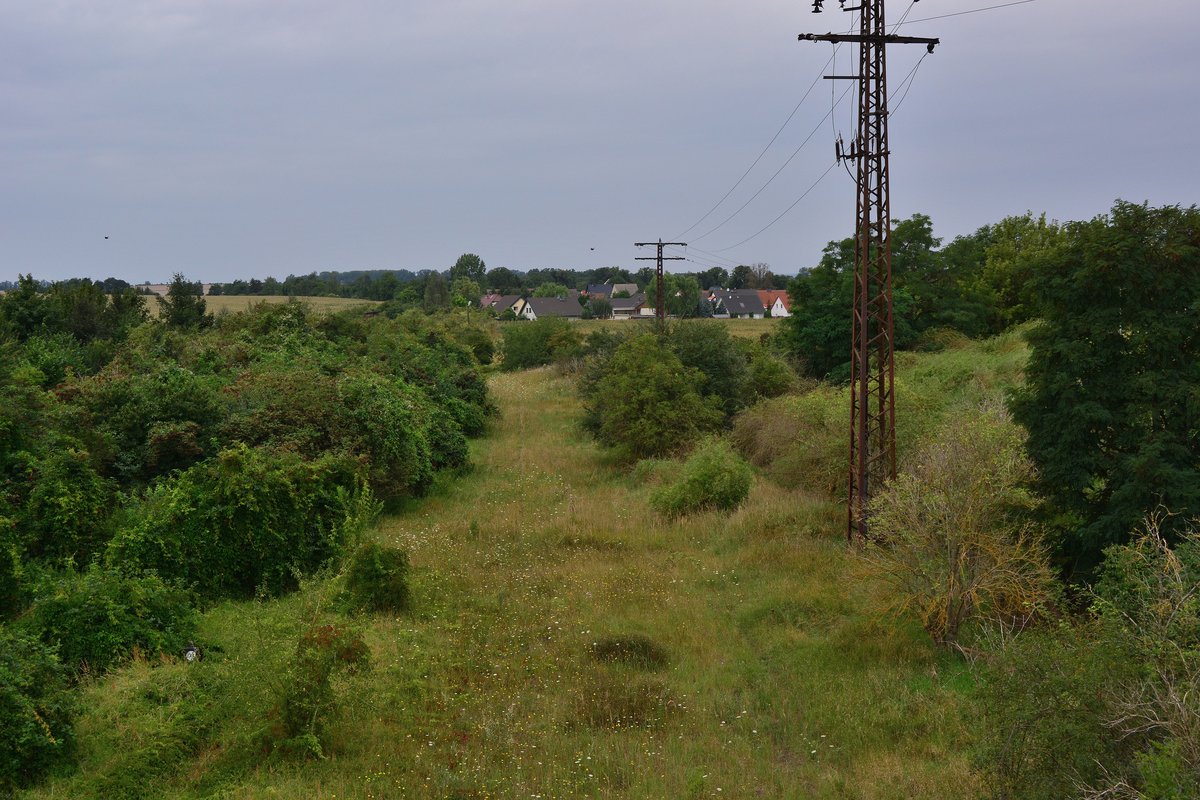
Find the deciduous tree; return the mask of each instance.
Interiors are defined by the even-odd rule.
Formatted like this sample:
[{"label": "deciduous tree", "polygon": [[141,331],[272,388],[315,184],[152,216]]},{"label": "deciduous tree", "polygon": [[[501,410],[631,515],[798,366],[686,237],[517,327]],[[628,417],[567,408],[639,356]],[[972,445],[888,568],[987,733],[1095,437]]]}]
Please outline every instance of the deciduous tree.
[{"label": "deciduous tree", "polygon": [[[1026,384],[1013,405],[1015,416],[1030,430],[1029,450],[1039,469],[1039,487],[1062,535],[1060,552],[1066,562],[1084,570],[1098,562],[1103,547],[1124,541],[1146,513],[1161,505],[1184,516],[1200,514],[1200,208],[1158,207],[1118,202],[1108,215],[1068,226],[1066,244],[1050,252],[1035,273],[1033,289],[1045,321],[1030,333],[1032,348]],[[1183,517],[1173,517],[1164,524],[1164,533],[1171,539]]]}]

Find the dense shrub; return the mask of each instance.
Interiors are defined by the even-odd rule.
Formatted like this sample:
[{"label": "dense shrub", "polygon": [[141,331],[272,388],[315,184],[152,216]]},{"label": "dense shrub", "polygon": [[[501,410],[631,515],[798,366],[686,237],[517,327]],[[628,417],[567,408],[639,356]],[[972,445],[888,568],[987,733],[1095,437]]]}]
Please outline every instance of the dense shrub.
[{"label": "dense shrub", "polygon": [[93,565],[81,574],[68,572],[46,581],[36,589],[36,600],[20,624],[57,649],[61,662],[75,673],[101,673],[127,657],[136,649],[145,654],[180,653],[193,635],[198,617],[193,607],[191,594],[179,587],[167,584],[155,575],[132,577],[115,570]]},{"label": "dense shrub", "polygon": [[350,557],[345,574],[346,589],[353,607],[376,612],[408,610],[409,602],[408,572],[409,564],[406,552],[397,548],[386,547],[374,542],[366,542],[357,548]]},{"label": "dense shrub", "polygon": [[697,370],[703,375],[703,380],[698,388],[706,400],[714,396],[719,398],[721,407],[726,417],[730,417],[753,400],[755,392],[748,366],[748,345],[732,336],[727,325],[718,322],[696,320],[678,322],[670,326],[665,337],[665,344],[685,367]]},{"label": "dense shrub", "polygon": [[868,572],[892,586],[894,593],[887,604],[893,613],[917,617],[938,646],[961,647],[970,627],[984,621],[1008,626],[1039,614],[1050,598],[1053,581],[1039,531],[1021,515],[1034,504],[1025,487],[1034,471],[1023,451],[1024,432],[1000,409],[979,409],[973,414],[953,418],[919,452],[905,471],[872,498],[868,513],[873,544],[863,551]]},{"label": "dense shrub", "polygon": [[[363,372],[346,376],[339,385],[339,396],[343,407],[342,412],[353,431],[353,451],[369,455],[372,488],[383,496],[424,494],[433,479],[434,461],[429,435],[434,409],[426,394],[417,387],[402,381],[387,379],[374,373]],[[447,435],[438,443],[445,447]]]},{"label": "dense shrub", "polygon": [[685,368],[676,356],[652,334],[643,334],[621,344],[608,362],[603,377],[595,383],[591,397],[585,399],[590,412],[598,422],[597,436],[602,445],[614,449],[620,457],[631,460],[680,452],[691,448],[702,434],[720,427],[724,417],[719,397],[703,398],[699,390],[705,378],[699,371]]},{"label": "dense shrub", "polygon": [[223,392],[228,411],[218,434],[227,443],[241,442],[253,446],[266,445],[307,455],[335,449],[342,445],[347,432],[343,427],[337,377],[314,366],[268,363],[258,363],[243,371]]},{"label": "dense shrub", "polygon": [[1051,798],[1066,797],[1171,800],[1195,797],[1200,786],[1200,708],[1195,699],[1200,690],[1200,600],[1196,592],[1200,566],[1200,533],[1189,529],[1176,549],[1166,543],[1157,517],[1150,517],[1129,545],[1109,547],[1087,618],[1077,624],[1019,635],[995,657],[984,676],[981,766],[996,798]]},{"label": "dense shrub", "polygon": [[833,387],[822,385],[799,395],[788,395],[760,403],[740,414],[734,424],[731,439],[739,452],[778,483],[789,488],[803,488],[822,495],[843,497],[847,488],[847,470],[844,462],[847,443],[847,403],[843,394]]},{"label": "dense shrub", "polygon": [[753,477],[750,466],[723,440],[710,440],[701,445],[686,461],[679,479],[673,483],[655,490],[650,497],[651,506],[663,515],[678,516],[705,510],[731,510],[742,504],[749,494]]},{"label": "dense shrub", "polygon": [[114,537],[106,557],[111,565],[127,569],[152,569],[165,579],[185,581],[206,597],[249,596],[260,590],[275,593],[295,588],[300,576],[312,573],[338,554],[345,541],[361,526],[367,489],[362,483],[359,464],[345,457],[325,456],[307,462],[294,454],[238,446],[221,452],[218,457],[169,478],[151,489],[143,501],[132,508],[123,529]]},{"label": "dense shrub", "polygon": [[112,474],[126,485],[147,481],[175,469],[186,468],[208,454],[208,440],[224,414],[219,388],[223,381],[210,375],[203,375],[175,364],[158,361],[131,369],[123,365],[111,365],[95,377],[80,381],[63,392],[64,398],[89,413],[92,428],[101,435],[103,446],[101,455]]},{"label": "dense shrub", "polygon": [[337,709],[337,699],[331,677],[338,671],[357,671],[367,668],[371,656],[360,632],[335,625],[318,625],[307,630],[298,641],[295,655],[279,690],[279,699],[273,724],[268,732],[270,743],[287,753],[321,758],[323,754],[323,736],[330,717]]},{"label": "dense shrub", "polygon": [[15,615],[19,609],[22,601],[21,570],[19,551],[13,534],[11,521],[0,515],[0,621]]},{"label": "dense shrub", "polygon": [[1101,780],[1105,768],[1121,773],[1131,764],[1132,750],[1109,729],[1108,697],[1118,683],[1135,669],[1126,649],[1107,647],[1096,640],[1092,629],[1061,626],[1025,632],[1010,643],[987,672],[978,697],[983,712],[977,764],[986,777],[988,796],[1000,800],[1056,800],[1078,796],[1080,786]]},{"label": "dense shrub", "polygon": [[568,320],[560,317],[544,317],[535,321],[505,326],[503,334],[503,359],[500,366],[508,371],[545,365],[578,356],[582,353],[582,338]]},{"label": "dense shrub", "polygon": [[71,755],[74,742],[72,727],[74,701],[67,689],[67,676],[51,648],[34,638],[0,625],[0,794],[7,795],[38,780],[45,772]]},{"label": "dense shrub", "polygon": [[80,373],[85,372],[89,363],[84,347],[68,332],[32,336],[22,344],[22,352],[25,363],[39,372],[43,376],[41,384],[45,389],[59,385],[70,373]]},{"label": "dense shrub", "polygon": [[774,398],[796,390],[799,385],[799,379],[795,371],[784,358],[762,345],[756,344],[750,348],[748,366],[748,376],[749,384],[755,396],[761,398]]},{"label": "dense shrub", "polygon": [[26,554],[58,561],[69,559],[81,564],[103,548],[109,536],[110,522],[116,503],[115,488],[111,482],[100,477],[92,467],[87,453],[65,445],[58,449],[52,449],[31,464],[29,478],[31,488],[22,512]]}]

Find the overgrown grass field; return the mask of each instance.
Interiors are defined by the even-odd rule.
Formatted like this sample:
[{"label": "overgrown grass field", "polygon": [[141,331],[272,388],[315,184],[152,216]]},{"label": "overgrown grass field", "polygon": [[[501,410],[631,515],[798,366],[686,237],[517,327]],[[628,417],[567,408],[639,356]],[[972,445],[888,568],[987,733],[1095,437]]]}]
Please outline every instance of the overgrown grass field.
[{"label": "overgrown grass field", "polygon": [[[208,654],[200,663],[136,661],[85,688],[78,770],[49,782],[28,797],[457,798],[960,798],[979,794],[970,765],[970,675],[959,659],[939,653],[918,626],[876,617],[883,587],[864,582],[844,542],[845,510],[839,497],[787,488],[761,474],[741,510],[665,520],[648,507],[654,472],[617,469],[579,429],[580,408],[572,383],[549,368],[494,376],[490,385],[503,414],[488,437],[473,443],[475,470],[382,522],[368,535],[408,550],[412,565],[412,613],[348,618],[338,607],[339,577],[327,575],[285,599],[224,603],[205,612],[200,639]],[[300,632],[321,621],[360,626],[372,651],[370,668],[336,678],[338,703],[323,759],[301,760],[271,753],[261,744]],[[991,396],[1019,377],[1024,347],[1017,339],[902,359],[901,404],[911,415],[939,413],[961,397]],[[844,420],[842,398],[834,391],[826,416]]]},{"label": "overgrown grass field", "polygon": [[[243,312],[259,303],[286,303],[293,300],[305,303],[318,312],[331,313],[355,307],[379,305],[381,301],[336,297],[293,297],[282,295],[217,295],[204,297],[207,311],[214,314]],[[147,307],[152,315],[158,315],[158,305],[153,298],[148,298]]]}]

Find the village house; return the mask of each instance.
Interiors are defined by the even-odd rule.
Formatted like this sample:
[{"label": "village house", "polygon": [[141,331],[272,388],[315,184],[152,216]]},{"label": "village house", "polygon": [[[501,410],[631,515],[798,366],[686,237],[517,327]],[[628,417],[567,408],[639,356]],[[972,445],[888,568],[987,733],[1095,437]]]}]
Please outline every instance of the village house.
[{"label": "village house", "polygon": [[733,290],[715,289],[710,291],[707,299],[712,305],[714,318],[747,318],[760,319],[765,317],[766,307],[757,290],[749,289],[741,289]]},{"label": "village house", "polygon": [[642,293],[636,293],[629,297],[614,297],[610,299],[613,319],[635,319],[648,313],[652,314],[654,310],[648,308],[646,304],[646,296]]},{"label": "village house", "polygon": [[531,297],[526,302],[520,315],[527,319],[535,320],[541,317],[561,317],[569,319],[580,319],[582,315],[582,307],[575,296],[569,297]]},{"label": "village house", "polygon": [[518,295],[503,295],[492,293],[482,297],[480,301],[480,309],[485,310],[489,308],[493,309],[498,316],[508,310],[512,310],[515,315],[521,316],[526,301]]},{"label": "village house", "polygon": [[786,290],[758,290],[758,294],[760,299],[772,318],[786,317],[790,316],[790,300]]}]

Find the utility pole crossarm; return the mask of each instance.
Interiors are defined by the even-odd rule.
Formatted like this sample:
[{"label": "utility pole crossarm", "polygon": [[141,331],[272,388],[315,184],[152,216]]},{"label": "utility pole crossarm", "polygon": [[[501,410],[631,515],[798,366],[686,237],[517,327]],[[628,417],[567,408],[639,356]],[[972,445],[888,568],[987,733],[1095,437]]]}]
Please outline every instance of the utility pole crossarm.
[{"label": "utility pole crossarm", "polygon": [[813,41],[839,43],[864,43],[880,45],[893,44],[925,44],[931,53],[935,46],[941,43],[939,38],[899,36],[894,34],[869,35],[857,34],[813,34],[799,34],[798,41]]}]

